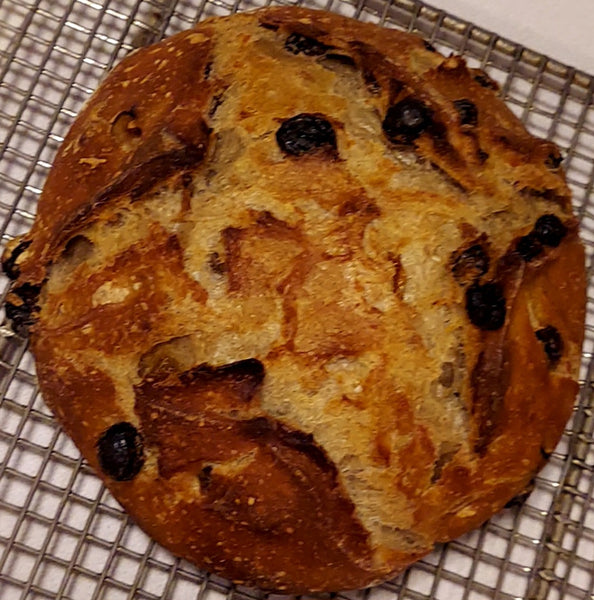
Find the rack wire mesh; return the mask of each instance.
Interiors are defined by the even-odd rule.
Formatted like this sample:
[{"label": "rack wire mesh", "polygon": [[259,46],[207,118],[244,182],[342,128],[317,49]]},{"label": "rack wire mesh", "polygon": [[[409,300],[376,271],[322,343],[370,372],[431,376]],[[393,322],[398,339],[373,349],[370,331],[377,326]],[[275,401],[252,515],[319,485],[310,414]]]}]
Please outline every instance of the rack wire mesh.
[{"label": "rack wire mesh", "polygon": [[[37,390],[34,365],[23,340],[10,335],[0,326],[0,599],[89,599],[93,600],[154,599],[262,600],[263,593],[235,587],[176,558],[151,541],[129,519],[82,460],[79,453],[52,418]],[[77,112],[111,66],[131,50],[177,32],[206,17],[267,5],[267,0],[0,0],[0,232],[3,243],[29,229],[43,183],[58,147]],[[594,414],[591,400],[594,374],[594,285],[590,276],[588,318],[580,378],[580,393],[564,436],[546,468],[537,477],[535,491],[521,507],[505,510],[478,530],[440,548],[395,580],[370,590],[338,594],[346,600],[371,600],[594,599]],[[418,32],[441,50],[463,53],[472,66],[480,66],[501,83],[503,96],[532,132],[555,141],[562,149],[587,252],[588,271],[591,275],[594,247],[594,78],[415,0],[307,0],[301,3],[392,27]],[[2,276],[0,291],[3,300],[9,282]]]}]

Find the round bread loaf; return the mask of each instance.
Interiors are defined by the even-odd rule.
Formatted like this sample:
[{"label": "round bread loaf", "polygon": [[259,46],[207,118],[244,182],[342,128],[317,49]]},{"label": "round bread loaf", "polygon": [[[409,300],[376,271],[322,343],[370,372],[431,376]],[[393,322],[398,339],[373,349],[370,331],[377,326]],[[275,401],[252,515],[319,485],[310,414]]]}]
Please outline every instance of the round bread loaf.
[{"label": "round bread loaf", "polygon": [[51,170],[32,231],[4,251],[4,271],[14,280],[5,310],[16,331],[29,334],[43,396],[65,429],[119,501],[143,529],[175,554],[242,584],[278,591],[299,592],[359,588],[388,579],[441,543],[478,526],[524,490],[558,442],[573,405],[583,332],[585,297],[584,257],[557,147],[531,136],[498,98],[496,83],[455,56],[446,58],[415,36],[322,12],[283,7],[210,20],[154,46],[133,52],[106,77],[69,132]]}]

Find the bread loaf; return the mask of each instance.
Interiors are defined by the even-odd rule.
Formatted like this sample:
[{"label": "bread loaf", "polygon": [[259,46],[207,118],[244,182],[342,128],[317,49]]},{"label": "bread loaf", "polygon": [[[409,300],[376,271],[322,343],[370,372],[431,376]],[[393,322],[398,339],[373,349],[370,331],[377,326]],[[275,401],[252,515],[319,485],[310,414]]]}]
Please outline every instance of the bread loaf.
[{"label": "bread loaf", "polygon": [[211,20],[125,58],[107,77],[76,119],[60,150],[43,191],[33,229],[4,252],[4,270],[13,280],[5,311],[17,333],[29,335],[43,397],[90,464],[139,525],[165,547],[205,569],[245,585],[294,593],[365,587],[389,578],[442,543],[478,526],[524,489],[556,446],[573,406],[584,324],[585,288],[584,255],[557,147],[531,136],[498,96],[496,83],[455,55],[447,59],[418,37],[322,12],[282,6]]}]

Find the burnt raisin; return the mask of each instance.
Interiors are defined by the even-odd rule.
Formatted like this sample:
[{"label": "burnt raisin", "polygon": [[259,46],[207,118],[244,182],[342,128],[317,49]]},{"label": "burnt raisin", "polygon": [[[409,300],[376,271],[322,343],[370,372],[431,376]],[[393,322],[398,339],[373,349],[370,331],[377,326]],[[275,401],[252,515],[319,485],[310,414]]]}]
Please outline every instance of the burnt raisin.
[{"label": "burnt raisin", "polygon": [[487,75],[484,73],[479,73],[474,76],[475,81],[484,88],[488,89],[497,90],[498,88],[497,84]]},{"label": "burnt raisin", "polygon": [[21,299],[21,303],[14,304],[8,301],[5,306],[6,317],[10,321],[12,329],[19,335],[26,335],[29,329],[35,323],[35,317],[34,313],[40,309],[37,303],[41,287],[27,282],[22,285],[12,290],[11,293],[16,295]]},{"label": "burnt raisin", "polygon": [[293,33],[288,36],[285,42],[284,46],[286,50],[296,55],[301,54],[308,56],[319,56],[324,54],[329,48],[329,47],[315,39],[298,33]]},{"label": "burnt raisin", "polygon": [[502,286],[493,282],[483,284],[475,283],[466,290],[466,310],[471,323],[482,330],[489,331],[493,331],[501,328],[505,322],[506,310],[506,304]]},{"label": "burnt raisin", "polygon": [[10,291],[15,294],[21,298],[24,304],[33,307],[37,304],[41,288],[40,286],[27,282],[16,288]]},{"label": "burnt raisin", "polygon": [[553,214],[545,214],[536,221],[533,232],[537,239],[544,245],[552,247],[557,247],[563,238],[567,233],[567,229],[558,217]]},{"label": "burnt raisin", "polygon": [[525,261],[528,262],[539,256],[543,250],[542,244],[534,233],[530,233],[530,234],[520,237],[516,245],[516,250]]},{"label": "burnt raisin", "polygon": [[415,140],[426,130],[432,125],[432,112],[422,101],[409,97],[390,107],[388,110],[382,125],[384,131],[390,141],[397,143],[402,143],[409,144]]},{"label": "burnt raisin", "polygon": [[471,281],[480,277],[488,271],[490,262],[488,254],[481,244],[475,244],[457,255],[454,259],[452,271],[455,278],[462,281]]},{"label": "burnt raisin", "polygon": [[104,473],[116,481],[128,481],[134,478],[140,471],[144,463],[144,457],[142,437],[134,426],[128,422],[121,422],[111,426],[102,434],[97,443],[97,455],[100,466]]},{"label": "burnt raisin", "polygon": [[276,133],[276,140],[281,150],[288,154],[299,156],[313,152],[319,149],[327,149],[335,151],[337,146],[336,137],[334,130],[330,122],[320,115],[303,113],[284,121]]},{"label": "burnt raisin", "polygon": [[545,164],[549,169],[554,170],[558,169],[561,165],[563,161],[563,158],[561,154],[557,152],[551,152],[545,161]]},{"label": "burnt raisin", "polygon": [[30,327],[35,323],[35,319],[28,307],[24,305],[16,305],[6,302],[5,309],[6,316],[11,325],[11,329],[17,334],[21,336],[26,336]]},{"label": "burnt raisin", "polygon": [[475,104],[471,101],[466,99],[455,100],[453,104],[459,115],[461,125],[476,126],[478,123],[478,111]]},{"label": "burnt raisin", "polygon": [[554,365],[559,361],[562,355],[564,345],[561,337],[558,331],[555,327],[549,325],[535,332],[536,337],[543,345],[544,350],[551,364]]},{"label": "burnt raisin", "polygon": [[31,245],[31,240],[26,240],[19,243],[14,249],[8,258],[2,262],[2,269],[5,275],[12,280],[14,280],[18,278],[20,274],[20,269],[17,263],[19,256]]}]

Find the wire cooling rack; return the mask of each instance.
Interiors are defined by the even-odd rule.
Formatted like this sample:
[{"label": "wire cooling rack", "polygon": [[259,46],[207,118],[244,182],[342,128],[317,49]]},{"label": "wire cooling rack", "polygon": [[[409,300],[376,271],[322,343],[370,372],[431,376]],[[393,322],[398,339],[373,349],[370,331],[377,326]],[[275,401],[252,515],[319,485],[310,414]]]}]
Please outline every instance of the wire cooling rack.
[{"label": "wire cooling rack", "polygon": [[[151,542],[127,517],[81,459],[78,452],[53,419],[38,393],[33,364],[24,341],[11,336],[0,326],[0,600],[67,599],[262,600],[262,594],[231,586],[225,581],[198,571]],[[204,17],[253,8],[264,3],[241,0],[0,0],[0,222],[2,243],[29,229],[51,161],[71,122],[107,70],[131,50],[188,27]],[[347,600],[363,600],[594,599],[594,416],[591,402],[594,361],[594,287],[589,284],[589,314],[581,373],[581,390],[571,422],[548,466],[536,479],[536,489],[523,506],[503,511],[479,530],[442,547],[394,581],[369,590],[338,595]],[[357,18],[420,33],[444,52],[462,52],[473,66],[480,66],[499,82],[509,104],[535,134],[554,140],[562,149],[590,266],[594,249],[594,78],[414,0],[327,0],[308,3]],[[1,278],[0,289],[3,299],[9,282]]]}]

